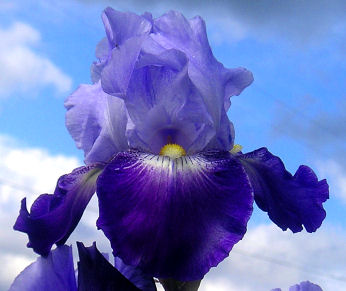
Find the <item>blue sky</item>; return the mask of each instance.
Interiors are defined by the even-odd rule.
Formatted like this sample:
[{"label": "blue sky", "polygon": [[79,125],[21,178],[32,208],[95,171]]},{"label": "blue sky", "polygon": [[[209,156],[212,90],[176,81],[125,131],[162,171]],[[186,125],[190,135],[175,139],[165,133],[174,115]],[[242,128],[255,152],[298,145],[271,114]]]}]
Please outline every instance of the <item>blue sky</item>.
[{"label": "blue sky", "polygon": [[[271,272],[277,265],[270,261],[276,255],[283,255],[273,245],[286,247],[301,259],[299,266],[310,260],[312,265],[309,272],[297,272],[303,268],[288,268],[287,279],[283,284],[310,277],[323,286],[342,289],[342,280],[333,278],[345,273],[345,268],[341,266],[342,255],[335,254],[335,248],[343,253],[345,245],[346,221],[344,214],[346,210],[346,159],[344,154],[346,141],[345,94],[345,18],[342,11],[346,11],[344,1],[329,1],[327,6],[323,1],[293,1],[288,4],[283,1],[263,1],[255,4],[251,1],[206,1],[202,3],[179,0],[173,5],[163,1],[111,1],[53,1],[48,4],[43,1],[4,1],[0,4],[0,130],[0,172],[2,176],[0,187],[0,207],[7,210],[0,218],[4,221],[2,229],[11,225],[10,221],[15,219],[21,196],[28,195],[22,188],[35,190],[35,194],[51,191],[57,177],[81,163],[83,159],[82,153],[77,150],[64,125],[64,99],[82,83],[90,83],[90,65],[95,59],[94,55],[95,45],[105,34],[100,16],[103,9],[108,5],[123,11],[150,12],[156,17],[171,9],[182,10],[188,18],[198,14],[206,19],[209,38],[215,57],[227,67],[243,66],[252,71],[255,79],[254,83],[239,96],[233,97],[229,116],[235,126],[237,143],[243,145],[245,153],[266,145],[272,153],[281,157],[290,171],[294,172],[300,164],[307,164],[314,168],[320,178],[328,178],[331,198],[326,204],[327,216],[318,236],[302,234],[294,238],[289,234],[272,230],[269,219],[257,209],[250,223],[249,239],[243,244],[254,257],[259,252],[268,251],[268,260],[256,258],[254,265],[261,264]],[[211,278],[217,278],[213,286],[208,280],[202,290],[221,290],[225,285],[227,290],[252,290],[251,284],[258,284],[260,279],[254,270],[253,277],[240,271],[246,266],[239,250],[237,258],[212,271]],[[34,257],[26,250],[15,256],[15,250],[8,245],[0,245],[8,261],[14,258],[17,266],[11,274],[0,274],[0,286],[8,286],[11,276]],[[18,239],[17,248],[25,248],[25,236],[5,232],[0,238]],[[231,267],[236,268],[238,278],[246,277],[249,283],[234,279],[230,282],[227,275]],[[321,247],[328,261],[323,268],[314,258]],[[79,229],[80,237],[86,237],[91,223],[89,219]],[[300,244],[311,244],[312,250],[302,259]],[[267,250],[266,239],[277,241],[269,243],[275,251],[271,253]],[[282,258],[284,264],[292,263],[295,256]],[[263,280],[262,276],[263,290],[269,290],[269,281]],[[261,233],[262,240],[257,242],[256,233]],[[284,243],[288,237],[293,243],[288,246]],[[270,284],[280,284],[279,280]],[[48,162],[52,163],[47,171]]]}]

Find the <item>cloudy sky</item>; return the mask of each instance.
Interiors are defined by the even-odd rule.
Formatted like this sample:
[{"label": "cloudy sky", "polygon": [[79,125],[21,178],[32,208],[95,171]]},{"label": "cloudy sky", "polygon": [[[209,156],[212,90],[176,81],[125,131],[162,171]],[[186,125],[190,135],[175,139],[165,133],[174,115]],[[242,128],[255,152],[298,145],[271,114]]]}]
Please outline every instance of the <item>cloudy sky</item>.
[{"label": "cloudy sky", "polygon": [[[237,245],[228,258],[206,276],[200,289],[204,291],[243,290],[269,290],[277,286],[286,291],[288,286],[304,280],[315,282],[326,290],[344,290],[346,283],[346,179],[346,101],[345,97],[346,5],[342,0],[289,1],[277,0],[249,1],[217,0],[213,1],[177,0],[174,5],[162,0],[100,1],[77,0],[67,1],[37,1],[2,0],[0,4],[0,234],[0,290],[6,290],[17,273],[36,258],[25,246],[27,239],[25,235],[11,230],[19,209],[20,199],[26,195],[31,203],[39,193],[51,193],[59,176],[82,164],[83,158],[65,129],[63,100],[81,83],[90,83],[90,65],[94,59],[94,47],[104,35],[100,14],[107,5],[123,11],[145,12],[149,11],[158,16],[170,9],[180,10],[188,17],[199,15],[206,19],[209,39],[215,55],[226,67],[244,66],[254,73],[255,82],[239,96],[233,98],[229,116],[235,126],[237,143],[242,144],[246,152],[266,145],[275,154],[281,157],[290,171],[294,172],[300,164],[307,164],[314,168],[320,179],[327,178],[330,185],[330,200],[326,203],[327,217],[320,229],[315,234],[283,232],[270,222],[265,214],[256,209],[244,239]],[[102,250],[108,250],[109,246],[100,232],[96,231],[97,203],[93,201],[69,243],[79,240],[87,242],[97,241]]]}]

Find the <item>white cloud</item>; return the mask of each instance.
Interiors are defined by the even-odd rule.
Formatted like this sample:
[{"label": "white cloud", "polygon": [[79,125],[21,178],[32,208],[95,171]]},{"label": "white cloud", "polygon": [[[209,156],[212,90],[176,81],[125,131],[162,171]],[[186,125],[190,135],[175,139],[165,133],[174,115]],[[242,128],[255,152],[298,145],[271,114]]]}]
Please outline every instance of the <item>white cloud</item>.
[{"label": "white cloud", "polygon": [[2,282],[6,282],[8,281],[8,277],[14,278],[28,265],[32,262],[32,260],[28,258],[21,255],[11,254],[10,255],[6,254],[0,256],[2,262],[2,266],[6,267],[6,272],[0,272],[0,287]]},{"label": "white cloud", "polygon": [[53,86],[59,92],[65,92],[71,89],[72,82],[71,78],[65,74],[49,59],[36,52],[34,48],[41,44],[41,36],[39,32],[27,24],[16,22],[7,28],[0,28],[0,96],[7,96],[14,92],[27,93],[33,90],[37,90],[45,86]]},{"label": "white cloud", "polygon": [[12,228],[19,211],[21,199],[26,196],[30,205],[33,200],[41,193],[52,193],[55,187],[57,179],[60,175],[70,172],[80,164],[77,158],[60,155],[50,155],[46,150],[35,148],[25,148],[21,147],[13,140],[7,137],[0,136],[0,157],[1,155],[0,167],[0,259],[2,266],[0,273],[0,290],[6,290],[16,275],[27,265],[34,260],[35,256],[31,249],[26,249],[27,235],[14,231]]},{"label": "white cloud", "polygon": [[[0,171],[0,177],[1,181],[0,188],[1,193],[0,200],[0,206],[4,206],[28,194],[36,195],[44,192],[48,193],[53,191],[56,183],[56,180],[59,176],[76,168],[79,163],[78,159],[61,155],[52,156],[45,150],[38,148],[23,148],[18,145],[16,141],[5,136],[0,136],[0,154],[1,158]],[[29,200],[34,197],[29,197]]]},{"label": "white cloud", "polygon": [[345,231],[329,227],[325,225],[315,233],[311,234],[305,232],[294,234],[282,231],[274,225],[260,225],[248,231],[243,240],[231,251],[231,256],[210,272],[202,282],[200,291],[212,291],[218,283],[221,290],[267,291],[277,287],[287,290],[290,285],[308,280],[320,285],[325,290],[344,290],[346,267],[344,263],[346,259],[345,247],[346,235]]}]

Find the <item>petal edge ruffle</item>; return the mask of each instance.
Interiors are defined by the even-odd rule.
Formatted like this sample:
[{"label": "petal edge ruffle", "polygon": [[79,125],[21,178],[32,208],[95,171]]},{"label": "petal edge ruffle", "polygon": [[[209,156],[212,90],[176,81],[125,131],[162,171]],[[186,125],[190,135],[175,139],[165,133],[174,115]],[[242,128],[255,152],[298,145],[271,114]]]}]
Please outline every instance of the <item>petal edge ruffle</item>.
[{"label": "petal edge ruffle", "polygon": [[329,197],[328,185],[326,180],[319,181],[312,169],[307,166],[300,166],[293,177],[286,169],[280,158],[271,154],[266,148],[261,148],[249,153],[237,155],[242,163],[250,179],[254,192],[256,204],[264,211],[267,212],[271,220],[275,223],[283,230],[291,229],[294,233],[303,230],[303,225],[308,232],[314,232],[319,228],[326,215],[322,205]]},{"label": "petal edge ruffle", "polygon": [[96,180],[102,169],[102,165],[89,165],[91,166],[81,167],[76,169],[69,174],[61,176],[58,181],[54,194],[41,194],[34,202],[29,213],[26,206],[26,198],[22,199],[20,212],[14,226],[15,230],[27,233],[29,240],[28,247],[32,248],[35,252],[44,256],[48,255],[50,250],[54,243],[58,245],[64,244],[77,225],[85,209],[96,189]]}]

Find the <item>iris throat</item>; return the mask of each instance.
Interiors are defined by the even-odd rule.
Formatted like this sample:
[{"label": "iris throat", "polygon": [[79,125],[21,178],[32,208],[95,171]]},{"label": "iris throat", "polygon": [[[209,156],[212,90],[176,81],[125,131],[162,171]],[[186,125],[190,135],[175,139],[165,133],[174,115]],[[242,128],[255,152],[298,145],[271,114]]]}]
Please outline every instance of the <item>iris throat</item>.
[{"label": "iris throat", "polygon": [[163,156],[167,156],[173,159],[179,158],[186,155],[186,152],[183,147],[177,144],[173,144],[169,143],[167,144],[161,148],[159,155]]},{"label": "iris throat", "polygon": [[237,144],[236,143],[230,151],[233,155],[234,154],[241,152],[241,151],[243,147],[241,145]]}]

